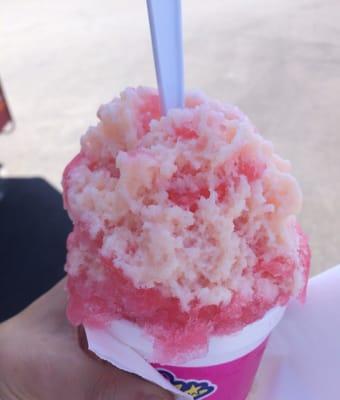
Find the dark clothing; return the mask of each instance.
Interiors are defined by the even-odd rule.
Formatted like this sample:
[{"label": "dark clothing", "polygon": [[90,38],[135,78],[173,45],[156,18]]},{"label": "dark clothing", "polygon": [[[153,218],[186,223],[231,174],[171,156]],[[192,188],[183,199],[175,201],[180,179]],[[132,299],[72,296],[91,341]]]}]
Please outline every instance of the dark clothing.
[{"label": "dark clothing", "polygon": [[0,191],[6,193],[0,201],[0,322],[18,313],[38,297],[49,289],[64,276],[64,267],[66,252],[66,239],[73,226],[63,208],[61,194],[44,180],[40,178],[32,178],[28,179],[0,179]]}]

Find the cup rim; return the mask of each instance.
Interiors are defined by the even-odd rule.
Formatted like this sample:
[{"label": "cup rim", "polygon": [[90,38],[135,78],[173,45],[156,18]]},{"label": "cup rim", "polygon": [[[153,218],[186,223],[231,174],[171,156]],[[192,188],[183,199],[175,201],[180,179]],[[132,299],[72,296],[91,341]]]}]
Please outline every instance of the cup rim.
[{"label": "cup rim", "polygon": [[[250,353],[264,342],[283,316],[287,306],[276,306],[270,310],[260,319],[246,326],[239,331],[232,334],[220,336],[214,336],[210,338],[208,345],[208,351],[203,357],[197,358],[181,364],[171,363],[166,365],[186,367],[191,367],[210,366],[230,362]],[[153,359],[153,338],[137,325],[127,320],[114,320],[107,329],[109,333],[121,342],[127,344],[137,352],[150,363],[157,363],[157,360]]]}]

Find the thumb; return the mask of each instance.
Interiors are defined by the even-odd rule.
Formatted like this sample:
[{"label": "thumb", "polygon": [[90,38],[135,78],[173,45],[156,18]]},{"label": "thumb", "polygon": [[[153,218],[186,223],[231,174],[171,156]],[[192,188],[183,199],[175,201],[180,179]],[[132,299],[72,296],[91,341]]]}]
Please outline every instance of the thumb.
[{"label": "thumb", "polygon": [[106,365],[102,375],[101,375],[94,388],[94,395],[90,399],[103,400],[173,400],[172,394],[157,386],[151,383],[146,381],[135,375],[130,374],[113,367],[110,365]]},{"label": "thumb", "polygon": [[83,374],[88,377],[89,389],[88,393],[91,400],[173,400],[174,398],[172,394],[157,386],[135,375],[126,372],[114,367],[106,361],[101,360],[93,353],[88,350],[86,335],[83,327],[78,327],[78,337],[80,346],[87,356],[87,362],[82,365],[87,371]]}]

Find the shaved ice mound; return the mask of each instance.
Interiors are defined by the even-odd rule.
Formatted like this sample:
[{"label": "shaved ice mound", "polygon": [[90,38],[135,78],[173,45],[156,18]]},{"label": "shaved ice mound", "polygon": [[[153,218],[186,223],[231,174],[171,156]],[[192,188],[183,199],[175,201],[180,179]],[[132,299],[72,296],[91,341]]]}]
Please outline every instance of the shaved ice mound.
[{"label": "shaved ice mound", "polygon": [[98,110],[99,123],[82,137],[80,152],[65,169],[63,180],[65,206],[74,224],[74,231],[69,235],[67,263],[69,299],[68,315],[72,323],[105,326],[115,319],[125,319],[138,325],[155,337],[155,354],[170,359],[182,354],[192,355],[205,349],[211,336],[232,333],[263,317],[266,312],[277,305],[285,305],[291,297],[303,297],[309,272],[310,252],[306,238],[296,221],[302,202],[301,192],[295,179],[290,173],[290,164],[274,153],[272,145],[259,134],[245,115],[234,106],[222,104],[196,93],[186,95],[185,108],[172,110],[161,118],[159,97],[156,91],[148,88],[128,88],[120,96]]}]

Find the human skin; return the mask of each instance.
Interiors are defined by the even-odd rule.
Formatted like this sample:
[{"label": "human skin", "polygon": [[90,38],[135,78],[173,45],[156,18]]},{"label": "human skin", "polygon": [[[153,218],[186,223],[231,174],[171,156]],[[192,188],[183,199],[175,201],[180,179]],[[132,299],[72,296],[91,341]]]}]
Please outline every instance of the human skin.
[{"label": "human skin", "polygon": [[18,315],[0,325],[0,400],[134,400],[169,400],[173,398],[171,394],[133,375],[124,372],[100,360],[86,349],[86,340],[82,334],[69,324],[65,316],[66,303],[65,282],[63,280]]}]

